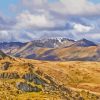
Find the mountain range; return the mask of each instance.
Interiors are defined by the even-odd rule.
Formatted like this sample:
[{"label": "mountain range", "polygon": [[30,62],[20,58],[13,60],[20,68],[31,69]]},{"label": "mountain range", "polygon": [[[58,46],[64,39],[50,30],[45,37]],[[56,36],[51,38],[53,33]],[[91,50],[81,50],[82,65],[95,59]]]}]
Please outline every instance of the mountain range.
[{"label": "mountain range", "polygon": [[49,39],[44,39],[38,40],[34,40],[30,42],[23,43],[19,42],[13,42],[5,43],[7,42],[0,43],[0,49],[5,53],[12,56],[24,58],[40,60],[44,60],[57,61],[100,61],[100,46],[97,44],[93,42],[86,39],[82,39],[77,41],[65,38],[53,38]]}]

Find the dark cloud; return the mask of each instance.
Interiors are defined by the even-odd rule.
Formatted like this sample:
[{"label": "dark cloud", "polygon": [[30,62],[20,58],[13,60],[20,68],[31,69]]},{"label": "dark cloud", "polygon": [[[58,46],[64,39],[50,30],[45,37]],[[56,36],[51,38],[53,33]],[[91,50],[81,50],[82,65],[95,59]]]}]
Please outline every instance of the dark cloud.
[{"label": "dark cloud", "polygon": [[17,23],[15,21],[7,18],[3,18],[3,16],[0,16],[0,30],[11,30],[12,29],[12,25],[13,26]]}]

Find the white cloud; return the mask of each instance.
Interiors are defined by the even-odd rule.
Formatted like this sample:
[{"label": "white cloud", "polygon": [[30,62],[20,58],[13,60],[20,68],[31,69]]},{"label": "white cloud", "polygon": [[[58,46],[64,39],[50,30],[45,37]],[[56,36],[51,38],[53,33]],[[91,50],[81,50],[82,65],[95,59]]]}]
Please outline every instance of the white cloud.
[{"label": "white cloud", "polygon": [[92,15],[97,14],[95,15],[100,15],[100,4],[93,4],[95,3],[88,1],[90,0],[76,0],[78,1],[74,0],[56,0],[56,1],[52,3],[52,1],[50,4],[49,0],[21,0],[21,4],[25,7],[27,7],[28,10],[29,8],[29,10],[34,12],[36,10],[43,9],[47,12],[51,12],[49,11],[55,12],[62,15],[64,14],[65,15],[87,15],[85,16],[89,15]]},{"label": "white cloud", "polygon": [[76,0],[78,1],[74,0],[57,0],[57,1],[52,3],[52,1],[50,4],[49,0],[21,0],[22,5],[28,8],[30,8],[31,11],[34,11],[34,9],[45,9],[47,11],[51,11],[51,10],[60,14],[64,14],[66,15],[70,14],[75,15],[89,15],[96,14],[100,14],[99,12],[100,10],[100,4],[95,4],[91,2],[88,0]]},{"label": "white cloud", "polygon": [[48,18],[49,17],[43,14],[31,14],[30,12],[26,11],[22,13],[18,16],[17,16],[16,20],[17,18],[17,23],[15,27],[15,28],[20,29],[24,29],[33,28],[34,30],[34,28],[38,29],[47,28],[51,28],[55,26],[55,24],[52,20]]},{"label": "white cloud", "polygon": [[0,41],[10,41],[11,39],[11,35],[8,34],[10,33],[6,30],[2,30],[1,32],[0,30]]},{"label": "white cloud", "polygon": [[87,26],[80,24],[75,24],[74,23],[73,28],[76,32],[88,32],[93,29],[95,28],[92,26]]},{"label": "white cloud", "polygon": [[[43,29],[54,28],[56,27],[58,29],[57,27],[65,27],[67,22],[65,21],[68,20],[67,17],[72,16],[70,17],[75,16],[93,16],[100,15],[100,4],[94,4],[88,0],[59,0],[55,2],[52,3],[52,1],[50,4],[49,0],[21,0],[21,6],[25,8],[24,10],[27,9],[26,13],[25,11],[21,13],[17,16],[17,23],[16,27],[21,29],[21,28],[25,29],[24,28]],[[85,31],[89,31],[91,27],[87,26],[86,25],[84,29],[83,26],[79,26],[82,27],[82,31],[84,30]],[[79,30],[80,32],[81,30],[81,29]],[[75,27],[77,27],[76,25]]]},{"label": "white cloud", "polygon": [[69,15],[86,15],[84,16],[92,15],[96,15],[94,14],[99,15],[100,15],[99,11],[100,13],[100,4],[94,4],[91,2],[88,1],[90,0],[76,0],[78,1],[74,0],[59,0],[59,2],[52,4],[50,8],[53,10],[51,11],[54,11],[60,14]]}]

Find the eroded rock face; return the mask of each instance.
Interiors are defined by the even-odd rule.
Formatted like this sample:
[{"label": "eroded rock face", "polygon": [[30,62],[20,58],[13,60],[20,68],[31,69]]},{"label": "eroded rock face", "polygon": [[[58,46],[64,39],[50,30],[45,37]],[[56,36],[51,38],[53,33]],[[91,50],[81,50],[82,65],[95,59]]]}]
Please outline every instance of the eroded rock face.
[{"label": "eroded rock face", "polygon": [[0,78],[5,79],[17,79],[21,77],[17,74],[19,73],[0,73]]},{"label": "eroded rock face", "polygon": [[30,82],[32,82],[34,78],[38,77],[34,74],[32,73],[27,73],[23,75],[22,78]]},{"label": "eroded rock face", "polygon": [[18,89],[25,92],[40,92],[42,90],[36,86],[34,87],[31,85],[24,82],[20,82],[16,84],[17,89]]},{"label": "eroded rock face", "polygon": [[8,68],[9,68],[11,63],[9,62],[5,62],[1,68],[3,70],[8,70]]},{"label": "eroded rock face", "polygon": [[38,85],[42,85],[46,82],[35,74],[33,73],[28,73],[24,75],[23,76],[22,78],[26,80],[26,81],[33,82]]}]

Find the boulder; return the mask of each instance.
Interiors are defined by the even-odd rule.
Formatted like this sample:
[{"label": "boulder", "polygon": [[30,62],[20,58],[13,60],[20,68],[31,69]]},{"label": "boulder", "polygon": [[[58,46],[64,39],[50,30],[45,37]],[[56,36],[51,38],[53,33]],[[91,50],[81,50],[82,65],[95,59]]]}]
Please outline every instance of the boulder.
[{"label": "boulder", "polygon": [[38,85],[42,85],[46,82],[37,75],[33,73],[26,73],[25,76],[24,74],[22,78],[26,80],[26,81],[33,82]]},{"label": "boulder", "polygon": [[0,78],[5,79],[17,79],[21,77],[17,74],[19,73],[11,73],[3,72],[5,73],[0,73]]},{"label": "boulder", "polygon": [[25,74],[21,77],[27,81],[32,82],[34,78],[38,77],[34,74],[32,73],[27,73]]},{"label": "boulder", "polygon": [[16,84],[17,89],[18,89],[25,92],[40,92],[42,90],[36,86],[34,87],[31,85],[24,82],[20,82]]},{"label": "boulder", "polygon": [[9,62],[5,62],[1,68],[3,70],[8,70],[9,67],[11,63]]}]

